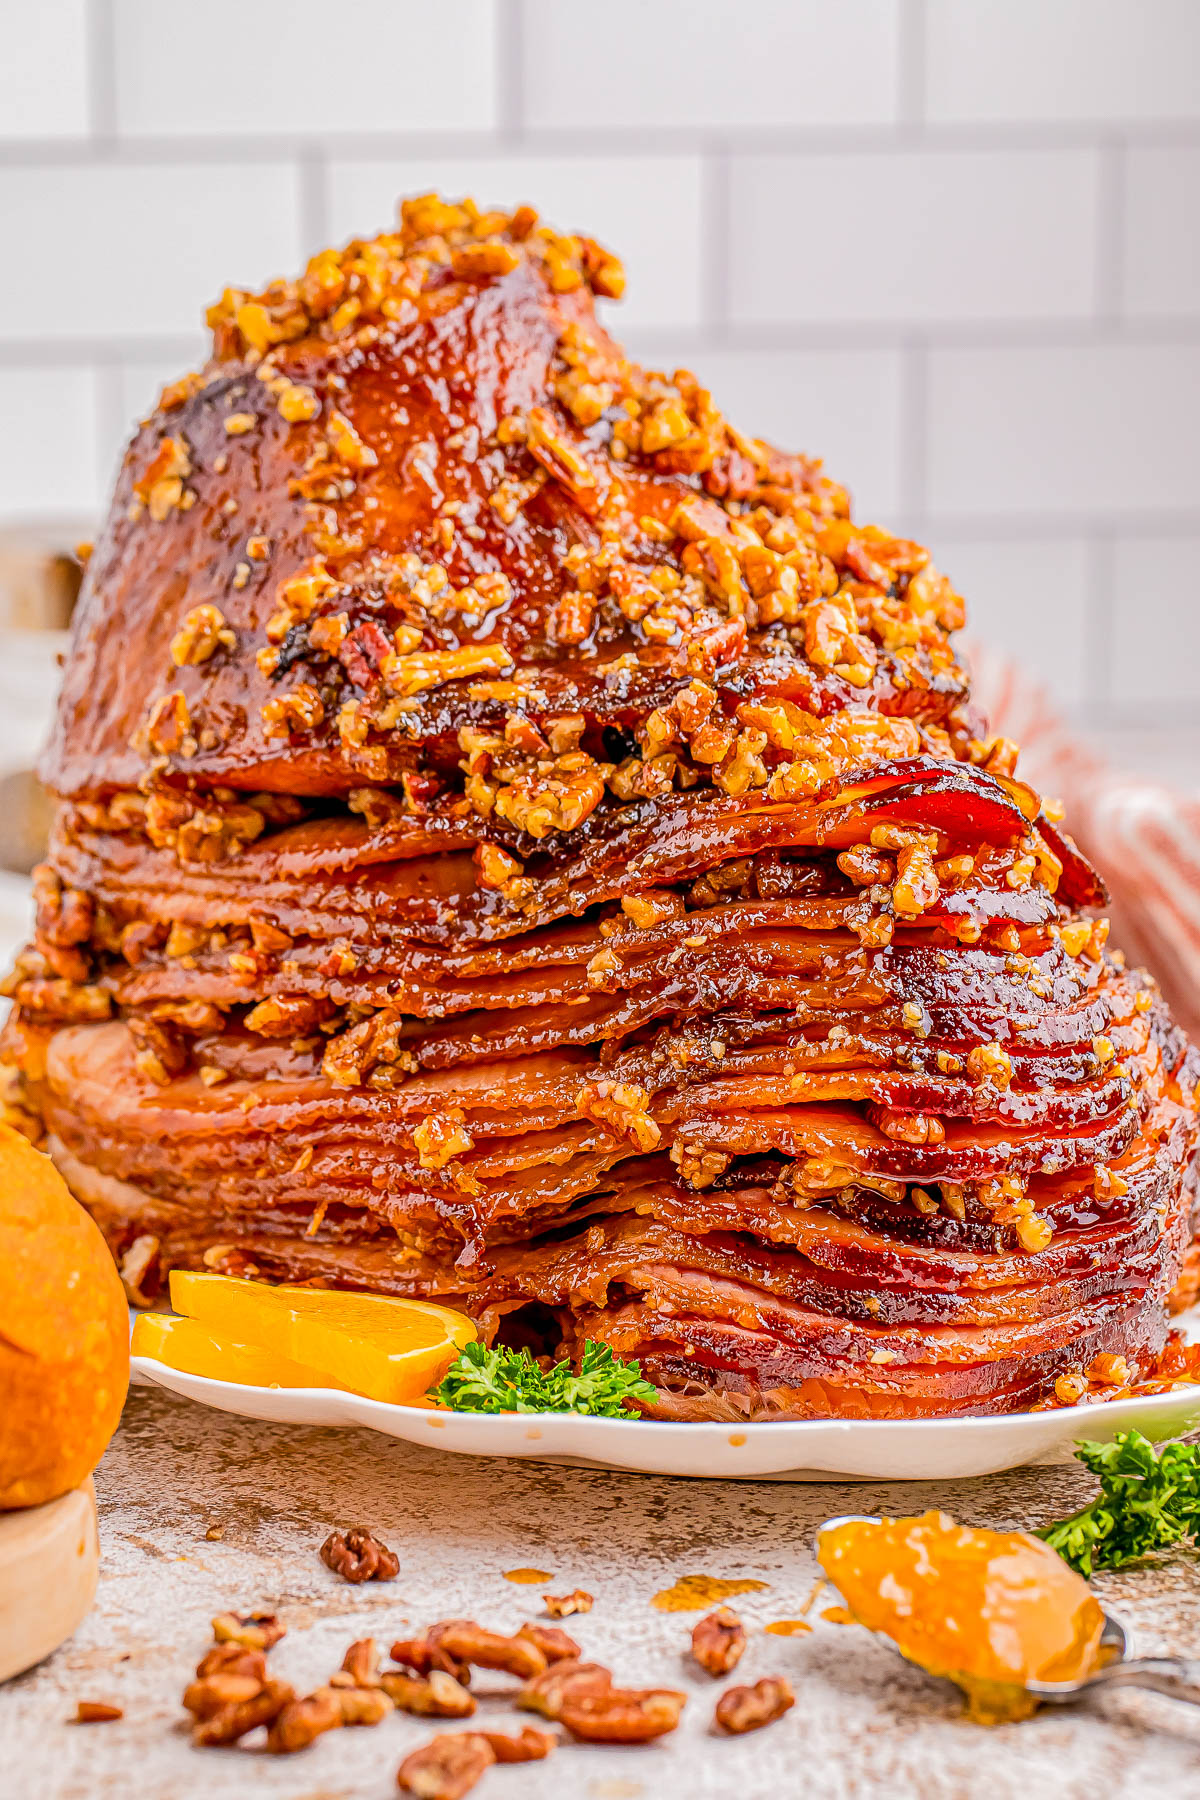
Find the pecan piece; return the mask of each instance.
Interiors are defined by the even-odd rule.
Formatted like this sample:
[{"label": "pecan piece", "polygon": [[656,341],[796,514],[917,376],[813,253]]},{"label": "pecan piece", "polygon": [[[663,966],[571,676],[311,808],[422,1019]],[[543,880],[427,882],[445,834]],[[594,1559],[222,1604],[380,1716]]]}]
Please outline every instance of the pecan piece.
[{"label": "pecan piece", "polygon": [[427,1675],[434,1669],[445,1671],[464,1686],[469,1685],[470,1673],[468,1665],[452,1656],[442,1647],[430,1641],[427,1636],[418,1639],[398,1640],[391,1645],[391,1655],[394,1661],[418,1675]]},{"label": "pecan piece", "polygon": [[417,1796],[419,1800],[461,1800],[497,1759],[493,1747],[481,1733],[439,1734],[410,1754],[401,1764],[397,1774],[397,1783],[400,1789]]},{"label": "pecan piece", "polygon": [[442,1651],[457,1662],[509,1673],[523,1680],[528,1680],[544,1671],[547,1666],[547,1658],[536,1644],[518,1635],[508,1636],[490,1631],[473,1621],[453,1620],[437,1623],[426,1634],[426,1641],[433,1649]]},{"label": "pecan piece", "polygon": [[577,1660],[581,1654],[581,1646],[565,1632],[556,1627],[542,1625],[533,1621],[522,1624],[516,1635],[521,1638],[526,1638],[538,1648],[549,1664],[567,1660]]},{"label": "pecan piece", "polygon": [[384,1671],[379,1678],[382,1687],[397,1709],[421,1716],[450,1717],[467,1717],[475,1711],[475,1700],[468,1690],[450,1674],[435,1667],[424,1678],[397,1671]]},{"label": "pecan piece", "polygon": [[694,1627],[691,1635],[692,1655],[702,1668],[715,1677],[728,1673],[740,1659],[746,1646],[746,1632],[736,1613],[726,1606],[720,1606],[700,1620]]},{"label": "pecan piece", "polygon": [[77,1705],[73,1723],[92,1723],[111,1722],[124,1718],[123,1708],[105,1703],[85,1701],[80,1700]]},{"label": "pecan piece", "polygon": [[220,1673],[252,1677],[261,1684],[267,1679],[267,1666],[264,1651],[248,1649],[234,1642],[223,1642],[212,1645],[196,1666],[196,1677],[203,1678]]},{"label": "pecan piece", "polygon": [[758,1729],[781,1717],[794,1703],[794,1695],[790,1682],[784,1677],[762,1678],[752,1686],[736,1686],[729,1689],[719,1698],[715,1710],[715,1721],[724,1731],[738,1734]]},{"label": "pecan piece", "polygon": [[612,1673],[603,1665],[573,1661],[561,1661],[526,1683],[517,1697],[516,1704],[519,1708],[534,1711],[551,1720],[559,1719],[562,1706],[570,1699],[594,1696],[610,1691],[612,1687]]},{"label": "pecan piece", "polygon": [[550,1618],[559,1619],[577,1613],[584,1613],[590,1611],[594,1603],[593,1596],[582,1589],[576,1589],[571,1593],[563,1596],[543,1595],[543,1603],[547,1614]]},{"label": "pecan piece", "polygon": [[516,1763],[545,1759],[556,1746],[558,1741],[553,1733],[530,1727],[524,1727],[518,1737],[496,1732],[478,1732],[490,1746],[498,1763]]},{"label": "pecan piece", "polygon": [[294,1690],[287,1682],[267,1681],[252,1697],[222,1705],[215,1711],[198,1717],[192,1733],[192,1742],[198,1746],[234,1743],[260,1725],[270,1725],[286,1704],[294,1698]]},{"label": "pecan piece", "polygon": [[324,1732],[341,1727],[343,1722],[340,1709],[335,1698],[335,1689],[321,1689],[306,1697],[290,1700],[279,1712],[268,1731],[267,1748],[273,1754],[290,1754],[305,1748]]},{"label": "pecan piece", "polygon": [[345,1654],[340,1673],[344,1680],[334,1678],[332,1685],[338,1686],[369,1687],[378,1684],[378,1665],[379,1659],[374,1638],[370,1637],[352,1643]]},{"label": "pecan piece", "polygon": [[308,1746],[316,1737],[329,1730],[345,1726],[376,1725],[393,1710],[391,1699],[380,1688],[336,1687],[328,1685],[299,1700],[293,1700],[281,1709],[268,1734],[267,1749],[277,1754],[293,1753]]},{"label": "pecan piece", "polygon": [[241,1704],[254,1698],[266,1685],[263,1679],[255,1675],[218,1671],[190,1683],[185,1690],[182,1699],[183,1706],[197,1719],[207,1719],[219,1713],[224,1708]]},{"label": "pecan piece", "polygon": [[557,1718],[575,1738],[589,1742],[638,1743],[649,1741],[675,1729],[687,1697],[683,1692],[672,1690],[611,1688],[605,1693],[565,1699]]},{"label": "pecan piece", "polygon": [[363,1527],[357,1527],[345,1532],[333,1531],[321,1547],[320,1558],[332,1571],[350,1583],[359,1583],[369,1580],[390,1581],[399,1573],[399,1560],[392,1551]]},{"label": "pecan piece", "polygon": [[274,1613],[256,1612],[245,1614],[226,1612],[212,1619],[213,1635],[218,1644],[228,1642],[250,1649],[268,1650],[285,1636],[286,1630]]}]

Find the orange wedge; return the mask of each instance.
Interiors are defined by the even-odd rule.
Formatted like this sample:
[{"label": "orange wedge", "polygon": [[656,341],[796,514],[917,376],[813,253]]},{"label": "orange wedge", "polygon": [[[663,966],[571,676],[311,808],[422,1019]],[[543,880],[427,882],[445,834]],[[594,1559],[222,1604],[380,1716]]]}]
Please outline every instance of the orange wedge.
[{"label": "orange wedge", "polygon": [[287,1362],[317,1371],[324,1385],[335,1385],[376,1400],[411,1405],[437,1382],[463,1346],[478,1335],[473,1321],[455,1310],[413,1300],[352,1292],[271,1285],[201,1272],[173,1271],[170,1278],[171,1301],[176,1311],[201,1324],[218,1339],[255,1348]]},{"label": "orange wedge", "polygon": [[143,1313],[135,1319],[131,1343],[131,1354],[154,1359],[184,1372],[219,1380],[261,1387],[330,1387],[342,1385],[323,1373],[283,1358],[274,1351],[221,1339],[196,1320],[159,1313]]}]

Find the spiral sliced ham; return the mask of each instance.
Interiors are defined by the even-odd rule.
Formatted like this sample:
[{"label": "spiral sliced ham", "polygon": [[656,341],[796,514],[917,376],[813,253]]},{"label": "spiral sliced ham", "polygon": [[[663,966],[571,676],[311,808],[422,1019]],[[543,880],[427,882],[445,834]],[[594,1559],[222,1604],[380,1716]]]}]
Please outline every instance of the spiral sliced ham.
[{"label": "spiral sliced ham", "polygon": [[619,296],[621,266],[590,240],[429,196],[403,204],[398,230],[315,258],[301,278],[217,302],[210,364],[167,389],[131,444],[85,583],[44,775],[58,802],[33,941],[12,975],[5,1055],[19,1072],[18,1107],[101,1225],[137,1300],[153,1299],[174,1266],[441,1298],[476,1315],[486,1333],[573,1354],[591,1336],[641,1360],[664,1418],[947,1415],[1070,1402],[1153,1375],[1193,1265],[1198,1060],[1148,977],[1107,944],[1103,885],[973,708],[954,644],[962,603],[919,546],[852,521],[846,494],[813,462],[740,435],[693,376],[632,366],[595,318],[594,299]]}]

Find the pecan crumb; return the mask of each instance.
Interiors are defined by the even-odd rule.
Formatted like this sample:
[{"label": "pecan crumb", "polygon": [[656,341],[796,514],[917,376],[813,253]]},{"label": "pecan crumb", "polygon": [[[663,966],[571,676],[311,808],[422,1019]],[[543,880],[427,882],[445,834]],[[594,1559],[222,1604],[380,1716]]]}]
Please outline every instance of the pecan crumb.
[{"label": "pecan crumb", "polygon": [[746,1632],[736,1613],[726,1606],[720,1606],[700,1620],[694,1627],[692,1633],[692,1655],[702,1668],[715,1677],[727,1674],[741,1658],[746,1645]]},{"label": "pecan crumb", "polygon": [[77,1702],[77,1707],[73,1722],[80,1724],[110,1722],[124,1718],[123,1708],[105,1703],[85,1701]]},{"label": "pecan crumb", "polygon": [[581,1589],[576,1589],[571,1593],[563,1596],[543,1595],[543,1604],[548,1617],[559,1619],[577,1613],[585,1613],[592,1609],[595,1600],[591,1594]]},{"label": "pecan crumb", "polygon": [[363,1527],[357,1527],[345,1532],[334,1530],[321,1547],[320,1556],[327,1567],[347,1581],[356,1584],[369,1580],[390,1581],[399,1573],[399,1559],[392,1551]]},{"label": "pecan crumb", "polygon": [[758,1729],[780,1718],[794,1703],[794,1695],[790,1682],[784,1677],[762,1678],[752,1686],[736,1686],[729,1689],[719,1698],[715,1710],[715,1721],[725,1732],[738,1734]]}]

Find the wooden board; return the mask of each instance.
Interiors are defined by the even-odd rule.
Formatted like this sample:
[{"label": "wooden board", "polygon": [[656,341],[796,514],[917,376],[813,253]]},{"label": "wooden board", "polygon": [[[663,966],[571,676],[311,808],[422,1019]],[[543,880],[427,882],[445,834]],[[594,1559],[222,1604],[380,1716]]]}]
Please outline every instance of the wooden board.
[{"label": "wooden board", "polygon": [[72,1634],[89,1610],[96,1591],[99,1553],[94,1487],[90,1476],[83,1486],[40,1507],[0,1513],[0,1682],[26,1670],[45,1658]]}]

